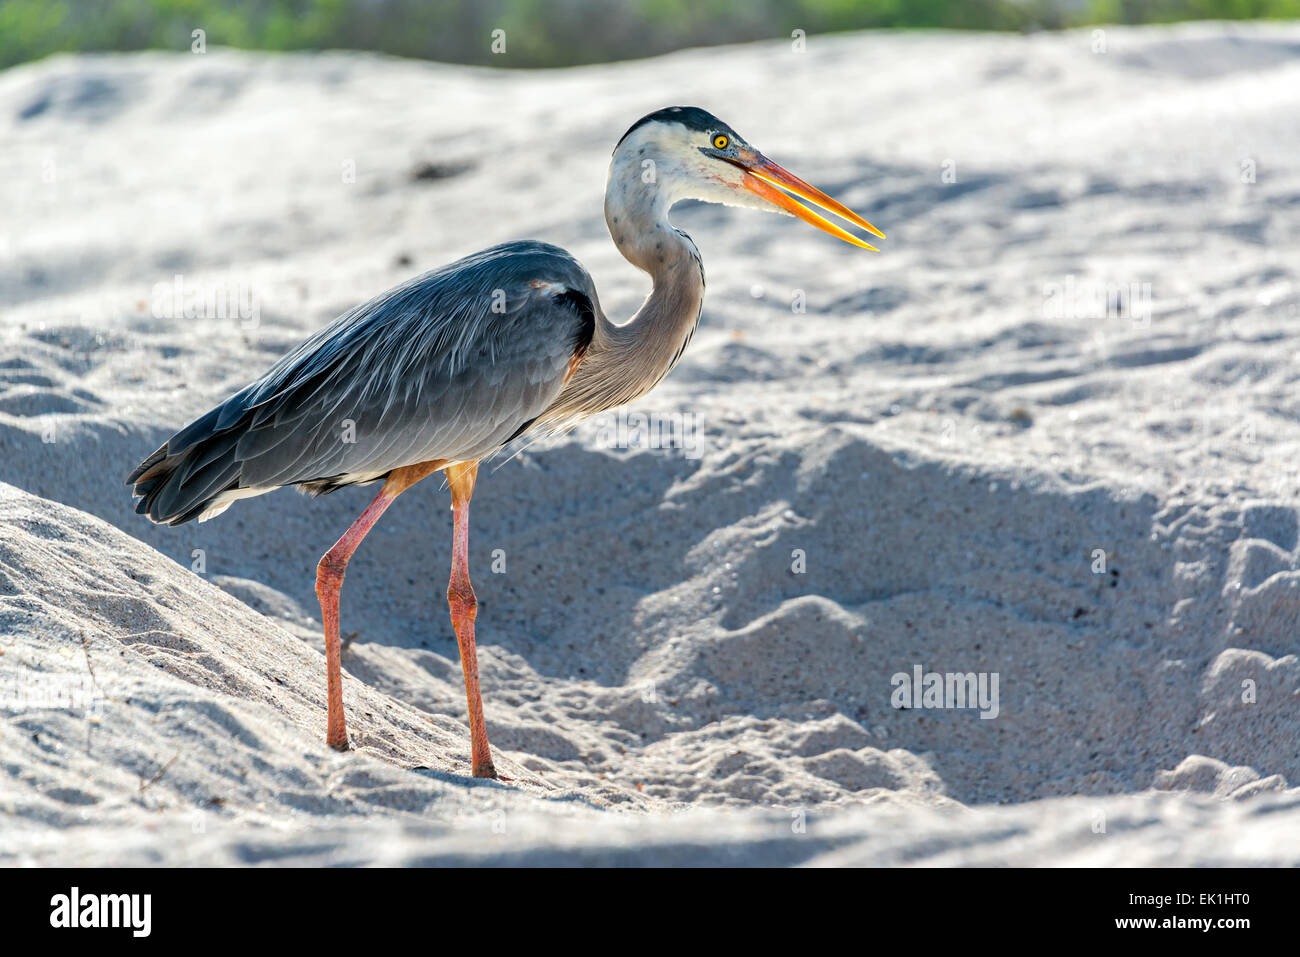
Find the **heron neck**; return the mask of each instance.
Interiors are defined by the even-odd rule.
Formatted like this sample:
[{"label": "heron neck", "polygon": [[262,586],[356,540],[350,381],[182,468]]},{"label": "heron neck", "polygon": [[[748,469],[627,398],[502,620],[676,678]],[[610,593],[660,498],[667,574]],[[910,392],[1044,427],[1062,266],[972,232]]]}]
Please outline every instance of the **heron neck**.
[{"label": "heron neck", "polygon": [[619,365],[637,376],[634,398],[653,387],[668,373],[681,357],[699,322],[703,303],[705,284],[702,261],[697,248],[689,237],[669,222],[666,214],[646,224],[634,223],[630,228],[624,226],[625,218],[620,216],[617,223],[609,216],[612,237],[623,256],[631,263],[651,276],[653,289],[630,320],[620,325],[608,324],[596,334],[617,357]]},{"label": "heron neck", "polygon": [[638,189],[639,181],[629,189],[620,188],[612,175],[605,202],[606,222],[621,254],[633,265],[651,275],[653,289],[629,322],[617,325],[599,314],[589,351],[553,409],[556,418],[578,418],[626,405],[655,386],[679,361],[700,319],[705,285],[700,254],[689,237],[671,224],[666,213],[672,199],[665,191]]}]

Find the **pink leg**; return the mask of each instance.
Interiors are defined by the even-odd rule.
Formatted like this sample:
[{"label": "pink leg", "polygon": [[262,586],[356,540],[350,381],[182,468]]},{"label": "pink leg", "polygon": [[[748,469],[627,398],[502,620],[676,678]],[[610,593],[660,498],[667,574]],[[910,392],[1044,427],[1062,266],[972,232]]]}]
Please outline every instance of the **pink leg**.
[{"label": "pink leg", "polygon": [[468,548],[469,506],[476,476],[477,463],[448,467],[447,473],[452,496],[454,519],[453,564],[447,592],[450,614],[459,645],[466,688],[471,742],[472,772],[474,777],[496,778],[486,731],[480,691],[474,629],[477,602],[469,576]]},{"label": "pink leg", "polygon": [[340,751],[348,749],[341,684],[341,653],[339,607],[339,596],[348,561],[365,536],[397,496],[387,484],[362,514],[318,563],[316,589],[322,612],[327,663],[327,689],[328,709],[327,742],[330,747]]}]

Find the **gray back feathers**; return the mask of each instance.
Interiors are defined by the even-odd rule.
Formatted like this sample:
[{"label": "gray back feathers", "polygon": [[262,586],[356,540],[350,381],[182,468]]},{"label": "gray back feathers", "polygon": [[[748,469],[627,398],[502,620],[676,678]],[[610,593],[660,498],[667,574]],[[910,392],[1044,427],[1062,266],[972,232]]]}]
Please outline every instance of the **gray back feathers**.
[{"label": "gray back feathers", "polygon": [[278,361],[266,374],[176,434],[127,479],[142,497],[136,509],[157,521],[179,523],[202,514],[222,493],[297,484],[318,492],[382,476],[394,468],[432,460],[469,461],[490,454],[529,425],[559,394],[574,356],[591,342],[597,309],[594,285],[585,270],[563,250],[540,242],[515,242],[487,249],[403,284],[343,315]]}]

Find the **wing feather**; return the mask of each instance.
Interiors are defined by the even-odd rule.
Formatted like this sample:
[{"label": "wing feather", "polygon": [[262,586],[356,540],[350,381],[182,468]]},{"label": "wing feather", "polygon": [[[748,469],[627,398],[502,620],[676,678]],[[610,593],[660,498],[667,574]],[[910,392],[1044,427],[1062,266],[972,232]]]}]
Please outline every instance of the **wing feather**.
[{"label": "wing feather", "polygon": [[131,476],[143,484],[144,510],[157,521],[185,521],[222,492],[297,484],[329,490],[352,476],[382,475],[396,468],[433,460],[466,461],[486,457],[519,434],[559,395],[573,357],[590,342],[597,306],[593,281],[569,254],[543,243],[523,242],[494,247],[407,282],[340,317],[278,361],[267,373],[177,433]]}]

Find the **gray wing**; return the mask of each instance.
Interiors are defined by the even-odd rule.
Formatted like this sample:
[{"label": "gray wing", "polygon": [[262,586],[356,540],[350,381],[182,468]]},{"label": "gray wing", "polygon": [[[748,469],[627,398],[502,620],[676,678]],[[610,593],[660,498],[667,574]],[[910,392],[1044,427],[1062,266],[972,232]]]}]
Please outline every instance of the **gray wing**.
[{"label": "gray wing", "polygon": [[468,461],[483,458],[523,431],[559,395],[574,358],[590,343],[595,321],[595,288],[589,276],[575,260],[557,247],[533,241],[496,246],[407,282],[340,317],[277,362],[266,374],[173,436],[127,479],[141,498],[136,510],[158,521],[180,523],[200,514],[221,493],[298,484],[318,492],[377,478],[396,468],[432,460]]}]

